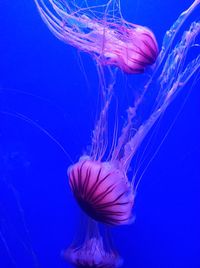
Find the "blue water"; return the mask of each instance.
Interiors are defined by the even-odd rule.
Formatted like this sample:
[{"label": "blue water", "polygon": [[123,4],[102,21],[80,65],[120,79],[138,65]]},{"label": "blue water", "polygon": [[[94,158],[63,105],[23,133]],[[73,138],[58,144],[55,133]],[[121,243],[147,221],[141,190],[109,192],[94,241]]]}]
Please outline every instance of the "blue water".
[{"label": "blue water", "polygon": [[[69,189],[66,172],[69,165],[86,152],[90,142],[91,133],[96,117],[96,101],[98,94],[98,80],[94,63],[90,57],[82,53],[77,53],[76,49],[62,43],[51,34],[41,19],[32,0],[22,1],[0,1],[0,8],[0,268],[27,267],[55,268],[70,267],[61,257],[61,251],[69,246],[75,234],[80,217],[80,212]],[[134,212],[136,219],[133,225],[113,229],[113,235],[116,247],[125,261],[123,267],[130,268],[200,268],[200,262],[200,215],[200,170],[199,166],[200,144],[200,128],[199,124],[200,104],[199,82],[193,87],[189,84],[166,112],[156,138],[158,142],[149,152],[157,146],[178,113],[178,118],[158,153],[144,175],[137,194]],[[152,0],[139,1],[125,0],[122,5],[124,17],[130,21],[147,26],[154,31],[160,45],[164,34],[181,12],[193,2],[191,1],[170,0],[166,1]],[[125,91],[120,107],[124,116],[124,107],[129,106],[128,98],[131,94],[130,88],[123,88],[126,78],[119,81],[117,91]],[[45,133],[47,131],[64,147],[67,154]],[[128,76],[128,83],[140,83],[143,78],[133,78]],[[187,99],[182,110],[180,105]],[[137,84],[131,86],[136,89]]]}]

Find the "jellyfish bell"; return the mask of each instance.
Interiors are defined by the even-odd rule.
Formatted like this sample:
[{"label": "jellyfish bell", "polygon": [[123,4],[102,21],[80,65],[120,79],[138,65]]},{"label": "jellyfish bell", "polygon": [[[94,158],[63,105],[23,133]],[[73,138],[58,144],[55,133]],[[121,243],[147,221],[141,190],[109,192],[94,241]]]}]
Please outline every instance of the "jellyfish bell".
[{"label": "jellyfish bell", "polygon": [[132,74],[143,73],[147,67],[155,63],[159,52],[157,42],[155,37],[152,31],[145,27],[138,25],[126,23],[126,27],[124,24],[120,25],[115,24],[115,34],[112,34],[108,39],[105,33],[104,48],[100,57],[104,56],[105,57],[104,61],[99,61],[104,65],[111,65],[119,67],[124,73]]},{"label": "jellyfish bell", "polygon": [[125,172],[113,163],[109,162],[94,161],[88,157],[83,157],[74,165],[68,168],[68,173],[70,186],[77,201],[80,206],[89,216],[97,221],[107,224],[114,225],[121,225],[131,223],[133,219],[132,214],[132,209],[134,201],[134,193],[133,188],[127,177]]}]

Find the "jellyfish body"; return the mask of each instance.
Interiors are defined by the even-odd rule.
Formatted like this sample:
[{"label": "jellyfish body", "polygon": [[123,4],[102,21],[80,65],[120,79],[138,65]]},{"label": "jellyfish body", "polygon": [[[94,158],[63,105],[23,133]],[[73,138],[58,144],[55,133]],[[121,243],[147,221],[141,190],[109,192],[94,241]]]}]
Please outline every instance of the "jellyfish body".
[{"label": "jellyfish body", "polygon": [[[100,62],[104,65],[111,65],[119,67],[123,72],[131,74],[143,73],[147,67],[155,62],[158,55],[158,47],[156,39],[154,35],[150,29],[137,25],[126,24],[126,27],[122,25],[122,26],[115,25],[117,33],[109,38],[105,35],[104,45],[104,49],[100,58]],[[112,42],[109,41],[112,40]]]},{"label": "jellyfish body", "polygon": [[134,193],[131,185],[125,173],[114,165],[114,163],[96,161],[92,160],[88,157],[82,157],[79,162],[69,168],[68,173],[70,185],[73,193],[81,208],[92,218],[98,221],[108,224],[115,225],[119,225],[126,224],[132,222],[132,209],[134,198]]},{"label": "jellyfish body", "polygon": [[45,0],[35,0],[36,3],[41,16],[49,28],[57,38],[68,44],[70,44],[80,50],[88,53],[102,65],[106,66],[111,65],[119,67],[124,72],[132,74],[137,73],[143,73],[146,67],[154,63],[158,55],[158,47],[156,39],[152,31],[146,27],[126,22],[122,17],[118,18],[108,16],[108,19],[104,13],[101,17],[95,16],[93,11],[87,12],[88,8],[83,9],[83,11],[76,6],[76,12],[71,8],[69,3],[59,0],[48,0],[46,5]]}]

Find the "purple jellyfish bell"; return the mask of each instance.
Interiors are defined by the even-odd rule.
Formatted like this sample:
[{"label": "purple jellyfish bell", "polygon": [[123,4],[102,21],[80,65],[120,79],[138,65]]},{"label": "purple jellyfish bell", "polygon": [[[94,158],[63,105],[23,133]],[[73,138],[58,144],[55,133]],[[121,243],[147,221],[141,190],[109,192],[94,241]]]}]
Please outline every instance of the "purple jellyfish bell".
[{"label": "purple jellyfish bell", "polygon": [[104,65],[113,65],[119,67],[123,71],[130,74],[143,73],[147,67],[153,64],[156,60],[159,52],[157,42],[155,37],[152,31],[147,28],[142,26],[129,23],[126,22],[126,26],[116,24],[115,27],[115,37],[117,40],[117,42],[109,43],[105,38],[106,46],[104,43],[104,50],[103,55],[107,59],[100,63]]},{"label": "purple jellyfish bell", "polygon": [[123,263],[123,261],[119,255],[111,246],[108,236],[104,237],[100,235],[100,230],[99,232],[98,224],[94,221],[90,219],[90,223],[87,229],[85,237],[83,241],[78,243],[72,244],[68,249],[63,252],[63,257],[73,265],[77,268],[116,268],[120,267]]},{"label": "purple jellyfish bell", "polygon": [[80,206],[89,216],[97,221],[108,224],[113,225],[119,225],[131,223],[133,219],[132,214],[132,209],[134,200],[134,196],[132,186],[124,172],[114,165],[114,163],[108,162],[103,162],[91,160],[89,157],[81,157],[79,162],[72,166],[68,170],[69,180],[72,191],[76,199]]}]

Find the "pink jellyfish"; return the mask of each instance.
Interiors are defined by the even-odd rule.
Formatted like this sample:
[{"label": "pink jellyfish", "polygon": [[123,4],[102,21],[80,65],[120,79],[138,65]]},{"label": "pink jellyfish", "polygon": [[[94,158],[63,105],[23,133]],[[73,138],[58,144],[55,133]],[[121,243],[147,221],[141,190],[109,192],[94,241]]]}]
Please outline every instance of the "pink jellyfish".
[{"label": "pink jellyfish", "polygon": [[[68,2],[63,0],[47,0],[47,4],[42,0],[35,0],[42,18],[54,35],[64,42],[90,54],[97,62],[98,72],[101,84],[102,102],[99,117],[93,132],[92,144],[90,153],[81,157],[77,163],[68,168],[68,173],[70,186],[75,198],[82,209],[91,219],[109,225],[118,225],[129,224],[133,221],[132,210],[137,189],[140,180],[135,173],[132,179],[128,179],[128,170],[137,151],[144,139],[160,117],[177,95],[181,91],[192,76],[198,72],[200,65],[200,55],[195,56],[188,64],[185,60],[190,50],[195,43],[200,33],[200,21],[192,22],[189,27],[185,22],[194,9],[200,5],[200,0],[195,0],[191,6],[181,14],[169,30],[165,34],[159,55],[156,39],[148,28],[126,22],[121,16],[119,0],[111,0],[105,5],[91,7],[87,4],[81,8],[77,6],[75,1]],[[142,73],[146,67],[156,62],[152,74],[140,93],[135,99],[133,105],[127,109],[127,120],[119,136],[117,118],[113,131],[113,141],[109,143],[108,132],[108,116],[110,104],[115,86],[116,67],[127,73]],[[77,267],[118,267],[119,263],[112,251],[106,252],[101,235],[92,235],[76,247],[72,246],[66,252],[66,257]],[[148,99],[150,95],[154,96],[147,114],[143,120],[139,119],[139,111],[146,109],[144,100]],[[107,82],[104,71],[107,67],[112,82]],[[184,24],[187,28],[183,30]]]},{"label": "pink jellyfish", "polygon": [[[109,1],[103,12],[95,12],[94,6],[93,8],[86,7],[82,9],[75,5],[74,1],[70,1],[48,0],[46,5],[44,0],[35,0],[40,13],[45,22],[54,35],[64,42],[90,54],[101,66],[105,65],[106,66],[110,65],[119,67],[124,72],[133,74],[134,73],[143,73],[146,67],[154,63],[158,54],[158,46],[154,35],[151,30],[145,27],[127,22],[121,17],[117,18],[110,15],[111,6],[113,10],[118,7],[120,1]],[[98,5],[95,9],[98,10]],[[113,7],[114,4],[117,7]]]}]

